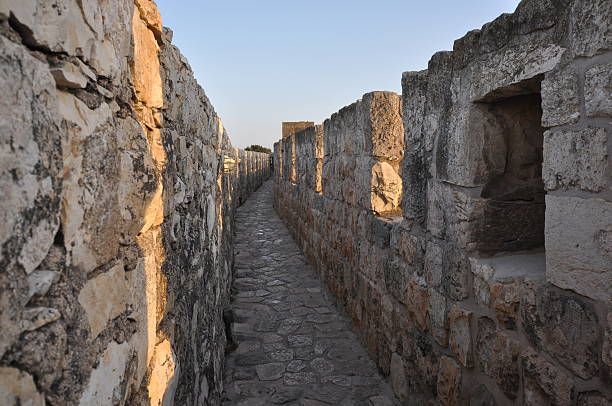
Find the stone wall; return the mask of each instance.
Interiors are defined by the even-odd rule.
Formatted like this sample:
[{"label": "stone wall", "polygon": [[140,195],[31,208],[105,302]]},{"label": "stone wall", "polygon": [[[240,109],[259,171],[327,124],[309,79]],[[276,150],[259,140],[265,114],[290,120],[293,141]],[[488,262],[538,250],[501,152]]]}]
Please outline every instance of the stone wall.
[{"label": "stone wall", "polygon": [[[611,157],[612,9],[609,0],[523,1],[513,14],[506,14],[455,42],[453,51],[434,54],[426,71],[404,73],[402,80],[403,134],[393,112],[400,104],[391,94],[374,93],[332,115],[321,128],[312,127],[275,143],[275,208],[350,317],[381,372],[388,374],[397,396],[408,404],[477,405],[611,405],[612,265],[610,237],[612,230]],[[312,180],[322,158],[322,191]],[[379,162],[385,169],[373,170]]]},{"label": "stone wall", "polygon": [[0,0],[0,185],[0,405],[171,405],[219,404],[226,339],[222,308],[228,303],[232,264],[233,210],[269,175],[268,155],[234,149],[212,105],[195,80],[187,62],[171,43],[172,33],[163,27],[155,4],[149,0],[54,1],[50,2]]}]

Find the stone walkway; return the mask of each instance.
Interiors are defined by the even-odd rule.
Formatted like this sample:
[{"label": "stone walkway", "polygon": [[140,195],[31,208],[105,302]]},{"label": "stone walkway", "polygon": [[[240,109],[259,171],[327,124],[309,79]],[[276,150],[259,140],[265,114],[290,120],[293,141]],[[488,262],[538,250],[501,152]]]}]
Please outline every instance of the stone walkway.
[{"label": "stone walkway", "polygon": [[229,355],[226,363],[224,405],[299,405],[308,406],[343,405],[361,405],[384,406],[397,404],[389,386],[381,376],[352,331],[350,320],[341,315],[321,286],[318,276],[307,263],[305,258],[274,210],[272,204],[272,182],[268,180],[238,211],[236,221],[237,226],[232,311],[232,337],[236,347]]}]

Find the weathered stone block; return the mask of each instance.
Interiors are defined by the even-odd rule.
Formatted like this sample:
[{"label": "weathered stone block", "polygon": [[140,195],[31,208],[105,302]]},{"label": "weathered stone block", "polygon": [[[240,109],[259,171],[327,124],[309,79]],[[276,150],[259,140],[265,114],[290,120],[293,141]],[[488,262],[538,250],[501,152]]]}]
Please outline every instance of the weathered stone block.
[{"label": "weathered stone block", "polygon": [[400,175],[393,166],[386,162],[378,162],[371,168],[371,209],[379,215],[399,214],[402,211],[399,209],[402,195],[402,180]]},{"label": "weathered stone block", "polygon": [[590,117],[612,117],[612,87],[612,64],[604,64],[600,65],[596,65],[588,69],[585,74],[584,93],[586,114]]},{"label": "weathered stone block", "polygon": [[534,284],[543,284],[545,277],[545,253],[536,254],[527,254],[503,256],[488,258],[477,258],[473,257],[469,259],[473,276],[474,296],[478,304],[491,308],[495,311],[498,322],[508,329],[516,329],[519,312],[520,301],[528,287]]},{"label": "weathered stone block", "polygon": [[522,369],[524,380],[523,397],[523,401],[526,406],[538,406],[548,404],[552,404],[562,406],[570,406],[574,395],[574,383],[571,377],[560,369],[536,354],[533,350],[529,349],[522,355],[521,360]]},{"label": "weathered stone block", "polygon": [[405,302],[407,305],[407,309],[412,315],[418,327],[422,330],[426,330],[427,326],[427,317],[429,305],[429,293],[427,288],[421,284],[418,280],[411,278],[408,283]]},{"label": "weathered stone block", "polygon": [[439,371],[439,363],[440,355],[433,345],[433,341],[427,336],[421,333],[417,333],[415,339],[416,343],[415,354],[415,370],[407,372],[412,378],[412,379],[420,383],[426,392],[435,393]]},{"label": "weathered stone block", "polygon": [[402,258],[407,264],[412,265],[417,261],[418,261],[421,254],[420,249],[420,239],[409,232],[406,228],[406,221],[404,220],[394,226],[391,235],[391,246]]},{"label": "weathered stone block", "polygon": [[0,62],[3,68],[0,74],[0,86],[6,96],[0,100],[0,111],[5,118],[0,123],[0,207],[0,246],[11,245],[7,264],[12,268],[18,264],[29,274],[37,267],[47,254],[59,226],[60,174],[61,169],[60,124],[61,120],[57,112],[54,80],[45,64],[34,57],[26,50],[0,35]]},{"label": "weathered stone block", "polygon": [[461,380],[461,368],[457,362],[451,358],[446,356],[440,358],[439,376],[438,374],[437,388],[438,398],[443,405],[450,406],[459,404]]},{"label": "weathered stone block", "polygon": [[[558,65],[567,49],[559,44],[545,42],[526,45],[505,47],[497,52],[493,52],[490,56],[473,65],[471,69],[471,80],[469,92],[470,100],[489,101],[506,97],[535,93],[532,86],[539,76],[552,70]],[[526,4],[531,6],[531,1]]]},{"label": "weathered stone block", "polygon": [[117,264],[108,271],[93,278],[85,285],[79,294],[79,302],[86,312],[90,327],[91,333],[91,339],[95,339],[101,331],[105,329],[108,322],[124,312],[129,301],[130,296],[125,277],[125,273],[123,268],[123,264]]},{"label": "weathered stone block", "polygon": [[534,297],[526,296],[521,306],[522,322],[526,335],[536,348],[546,351],[583,379],[588,379],[597,374],[600,354],[600,330],[596,313],[586,302],[576,295],[560,291],[546,284],[536,291]]},{"label": "weathered stone block", "polygon": [[42,406],[46,405],[44,396],[38,392],[32,376],[25,372],[15,368],[5,367],[0,367],[0,403],[8,406],[17,405]]},{"label": "weathered stone block", "polygon": [[548,195],[546,199],[546,247],[547,269],[546,276],[549,281],[563,289],[570,289],[585,296],[604,302],[612,301],[612,253],[610,242],[612,238],[612,204],[603,200],[556,196]]},{"label": "weathered stone block", "polygon": [[402,106],[401,97],[395,93],[391,92],[372,92],[364,95],[362,99],[363,105],[366,110],[367,117],[366,138],[365,149],[376,157],[383,158],[392,162],[399,162],[403,157],[405,144],[404,143],[404,131],[402,119]]},{"label": "weathered stone block", "polygon": [[612,49],[612,37],[610,34],[610,28],[612,25],[612,7],[609,1],[605,0],[575,0],[570,13],[570,45],[575,56],[593,56],[600,53],[605,49]]},{"label": "weathered stone block", "polygon": [[112,340],[98,361],[97,367],[92,372],[87,385],[79,401],[79,405],[83,406],[90,405],[101,406],[107,404],[111,404],[122,401],[125,394],[122,390],[121,385],[126,373],[126,368],[133,350],[127,342],[119,344]]},{"label": "weathered stone block", "polygon": [[438,177],[454,185],[470,187],[480,185],[489,178],[503,173],[506,160],[507,147],[504,138],[504,129],[500,121],[488,113],[488,106],[476,104],[468,113],[452,115],[454,129],[440,135],[436,152],[436,169]]},{"label": "weathered stone block", "polygon": [[437,343],[444,348],[448,346],[448,301],[446,297],[438,292],[437,290],[431,288],[428,290],[429,294],[429,310],[428,308],[430,329]]},{"label": "weathered stone block", "polygon": [[547,74],[545,79],[541,85],[542,109],[542,125],[545,127],[550,127],[568,124],[576,123],[580,117],[580,104],[578,96],[578,76],[572,71],[565,70],[563,71],[555,71]]},{"label": "weathered stone block", "polygon": [[518,393],[520,380],[518,358],[520,351],[520,343],[503,332],[497,329],[494,321],[486,317],[478,318],[476,344],[476,353],[479,367],[481,372],[492,377],[506,396],[511,399],[515,399]]},{"label": "weathered stone block", "polygon": [[425,256],[424,265],[425,277],[428,284],[433,287],[436,288],[442,285],[443,261],[443,251],[440,245],[433,242],[428,242]]},{"label": "weathered stone block", "polygon": [[471,367],[473,363],[472,345],[471,326],[472,312],[461,308],[456,305],[451,307],[448,315],[450,328],[449,343],[450,350],[455,354],[464,367]]},{"label": "weathered stone block", "polygon": [[549,130],[544,135],[544,155],[542,175],[547,190],[578,188],[584,190],[592,192],[599,192],[606,186],[608,175],[607,133],[605,129],[589,127],[584,129],[575,131],[567,130]]},{"label": "weathered stone block", "polygon": [[390,372],[390,379],[393,390],[397,397],[403,401],[407,399],[409,394],[409,390],[408,383],[406,378],[406,374],[404,361],[398,353],[393,353],[391,357]]}]

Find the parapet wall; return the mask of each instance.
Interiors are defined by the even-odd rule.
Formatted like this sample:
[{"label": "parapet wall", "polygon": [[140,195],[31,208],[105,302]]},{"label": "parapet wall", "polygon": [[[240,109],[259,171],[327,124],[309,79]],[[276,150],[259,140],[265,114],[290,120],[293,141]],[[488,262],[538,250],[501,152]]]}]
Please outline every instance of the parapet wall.
[{"label": "parapet wall", "polygon": [[172,32],[163,28],[155,4],[149,0],[108,0],[99,2],[64,0],[51,3],[31,1],[0,2],[0,267],[0,405],[188,405],[219,404],[226,341],[223,310],[229,300],[232,263],[233,218],[235,209],[269,174],[268,155],[234,149],[216,113],[178,49],[171,44]]},{"label": "parapet wall", "polygon": [[359,335],[402,401],[412,404],[475,405],[590,405],[611,403],[612,333],[612,255],[609,247],[612,227],[612,186],[610,174],[612,44],[610,40],[611,4],[604,0],[547,2],[524,0],[513,14],[504,15],[455,42],[454,51],[435,53],[426,71],[404,73],[402,97],[376,92],[337,112],[322,125],[304,130],[275,144],[275,207],[337,299],[352,318]]}]

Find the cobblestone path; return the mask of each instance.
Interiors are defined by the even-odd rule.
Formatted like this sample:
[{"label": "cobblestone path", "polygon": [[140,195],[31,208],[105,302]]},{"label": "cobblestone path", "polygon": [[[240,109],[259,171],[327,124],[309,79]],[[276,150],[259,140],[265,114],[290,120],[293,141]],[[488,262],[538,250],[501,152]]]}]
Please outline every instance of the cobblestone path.
[{"label": "cobblestone path", "polygon": [[236,346],[229,355],[226,363],[224,405],[302,405],[306,406],[343,405],[361,405],[384,406],[397,404],[389,386],[381,376],[352,331],[350,321],[338,311],[320,284],[318,276],[307,263],[305,258],[272,207],[272,182],[268,181],[238,210],[236,243],[235,278],[232,294],[232,336]]}]

